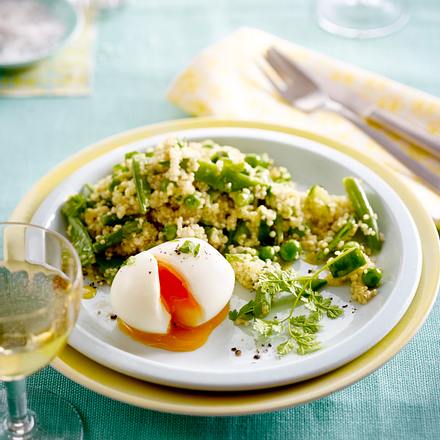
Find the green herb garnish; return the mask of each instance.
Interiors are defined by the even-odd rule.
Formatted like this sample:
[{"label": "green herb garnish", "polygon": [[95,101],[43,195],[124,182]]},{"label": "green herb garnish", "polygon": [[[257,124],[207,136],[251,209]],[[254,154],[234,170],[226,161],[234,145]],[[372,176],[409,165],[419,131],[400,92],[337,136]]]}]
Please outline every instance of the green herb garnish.
[{"label": "green herb garnish", "polygon": [[[336,305],[332,304],[332,299],[321,295],[316,291],[326,283],[319,276],[323,271],[328,270],[336,263],[341,263],[353,253],[352,248],[348,248],[321,268],[306,276],[300,276],[291,271],[278,268],[264,269],[255,285],[255,298],[242,306],[239,310],[230,310],[229,317],[236,325],[249,324],[252,331],[257,338],[274,339],[284,339],[284,341],[278,344],[276,350],[280,356],[287,354],[293,350],[302,355],[316,351],[321,347],[316,335],[321,328],[320,321],[324,315],[330,319],[335,319],[343,314],[343,309]],[[289,305],[290,309],[288,316],[280,320],[274,319],[264,319],[270,312],[273,306]],[[294,315],[294,310],[300,305],[305,306],[308,314]]]},{"label": "green herb garnish", "polygon": [[200,248],[200,243],[195,243],[189,240],[185,240],[183,243],[176,248],[176,252],[179,253],[191,254],[195,257],[199,254]]}]

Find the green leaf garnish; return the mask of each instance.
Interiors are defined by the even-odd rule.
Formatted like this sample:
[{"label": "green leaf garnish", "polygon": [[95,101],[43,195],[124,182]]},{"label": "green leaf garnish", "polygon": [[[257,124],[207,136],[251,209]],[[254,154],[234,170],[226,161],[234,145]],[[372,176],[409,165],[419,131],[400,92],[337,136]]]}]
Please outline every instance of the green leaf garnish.
[{"label": "green leaf garnish", "polygon": [[191,254],[195,257],[199,254],[200,248],[200,243],[195,243],[190,240],[185,240],[183,243],[176,248],[176,252],[179,253]]},{"label": "green leaf garnish", "polygon": [[313,302],[315,306],[317,311],[320,313],[326,314],[327,317],[331,319],[335,319],[342,315],[344,311],[339,306],[333,305],[330,298],[325,298],[320,295],[313,295]]},{"label": "green leaf garnish", "polygon": [[281,333],[283,329],[279,322],[277,320],[271,321],[255,318],[253,325],[253,330],[263,337],[269,337]]},{"label": "green leaf garnish", "polygon": [[252,299],[251,301],[242,306],[239,310],[233,310],[229,312],[229,319],[233,321],[237,324],[239,324],[243,322],[248,321],[253,318],[254,302]]},{"label": "green leaf garnish", "polygon": [[293,340],[294,339],[288,339],[288,340],[282,343],[277,346],[277,353],[281,356],[283,356],[289,353],[293,350],[295,346]]},{"label": "green leaf garnish", "polygon": [[291,326],[295,327],[302,330],[303,332],[310,333],[317,333],[321,327],[319,323],[320,315],[316,312],[312,312],[309,316],[301,315],[290,318],[290,322]]}]

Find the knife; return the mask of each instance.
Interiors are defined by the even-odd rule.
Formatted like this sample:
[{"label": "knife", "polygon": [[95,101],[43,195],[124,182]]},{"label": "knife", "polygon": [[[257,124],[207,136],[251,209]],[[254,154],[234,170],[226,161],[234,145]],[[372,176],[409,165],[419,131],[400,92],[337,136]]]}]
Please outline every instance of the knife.
[{"label": "knife", "polygon": [[330,98],[347,108],[359,116],[380,126],[386,130],[418,146],[436,157],[440,159],[440,137],[427,133],[420,124],[413,120],[409,121],[399,117],[387,111],[380,109],[364,100],[360,95],[344,86],[327,79],[320,77],[301,66],[305,72],[315,81]]}]

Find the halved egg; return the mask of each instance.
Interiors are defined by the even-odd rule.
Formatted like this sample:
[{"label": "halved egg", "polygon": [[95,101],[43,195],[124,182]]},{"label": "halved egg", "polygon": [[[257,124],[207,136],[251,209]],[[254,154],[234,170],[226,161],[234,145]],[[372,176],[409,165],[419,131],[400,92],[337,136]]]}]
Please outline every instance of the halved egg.
[{"label": "halved egg", "polygon": [[203,345],[215,327],[219,325],[227,315],[229,301],[234,288],[235,279],[232,267],[220,253],[205,241],[193,238],[183,238],[161,244],[147,251],[142,252],[131,258],[127,264],[120,268],[111,286],[111,302],[114,313],[118,315],[120,328],[131,336],[149,345],[175,351],[191,351]]}]

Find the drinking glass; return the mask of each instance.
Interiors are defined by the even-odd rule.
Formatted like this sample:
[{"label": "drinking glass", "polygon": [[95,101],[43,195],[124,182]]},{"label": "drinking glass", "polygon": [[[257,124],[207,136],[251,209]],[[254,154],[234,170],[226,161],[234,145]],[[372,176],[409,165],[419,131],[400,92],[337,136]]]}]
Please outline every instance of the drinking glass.
[{"label": "drinking glass", "polygon": [[81,420],[76,410],[65,400],[53,393],[42,389],[26,390],[25,378],[48,364],[64,346],[77,318],[82,291],[83,278],[79,258],[70,242],[58,233],[30,224],[0,222],[0,380],[4,382],[4,390],[0,392],[0,439],[46,439],[83,439],[83,432]]},{"label": "drinking glass", "polygon": [[406,0],[317,0],[317,13],[319,25],[328,32],[351,38],[373,38],[387,35],[396,31],[406,24],[409,18],[409,14]]}]

